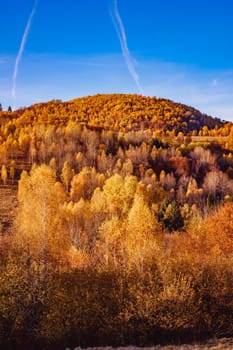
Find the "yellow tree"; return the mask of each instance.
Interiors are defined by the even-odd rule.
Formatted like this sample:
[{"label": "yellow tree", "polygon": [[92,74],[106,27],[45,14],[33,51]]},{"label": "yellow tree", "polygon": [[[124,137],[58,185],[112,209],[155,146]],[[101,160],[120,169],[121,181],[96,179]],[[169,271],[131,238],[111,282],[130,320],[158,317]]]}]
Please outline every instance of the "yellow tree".
[{"label": "yellow tree", "polygon": [[75,163],[78,170],[79,171],[81,171],[82,166],[82,162],[84,157],[83,158],[83,154],[82,152],[78,152],[75,157],[75,161],[76,161]]},{"label": "yellow tree", "polygon": [[14,160],[12,160],[10,164],[10,169],[9,174],[11,179],[12,185],[14,180],[15,174],[15,166],[16,164]]},{"label": "yellow tree", "polygon": [[2,165],[1,172],[1,178],[4,184],[5,185],[6,185],[7,177],[8,177],[7,170],[5,165]]},{"label": "yellow tree", "polygon": [[[19,201],[16,222],[16,231],[13,237],[12,245],[14,248],[12,252],[12,259],[17,259],[16,270],[20,279],[13,280],[12,284],[17,283],[17,296],[22,302],[23,308],[21,317],[25,312],[28,315],[26,319],[31,321],[33,331],[37,332],[38,319],[41,317],[41,307],[50,288],[48,281],[48,277],[51,270],[63,269],[70,266],[69,251],[71,244],[68,236],[63,228],[60,212],[60,208],[64,200],[66,199],[64,187],[61,183],[57,183],[54,172],[46,165],[32,168],[30,175],[23,171],[19,182],[18,203]],[[12,295],[16,294],[14,286]]]},{"label": "yellow tree", "polygon": [[67,203],[64,203],[62,210],[63,210],[63,214],[65,222],[66,222],[67,230],[69,233],[73,246],[79,249],[85,249],[88,245],[88,235],[85,229],[85,227],[88,221],[88,207],[86,202],[85,202],[82,197],[78,202],[75,202],[75,203],[71,201]]},{"label": "yellow tree", "polygon": [[30,144],[29,147],[29,158],[31,163],[33,164],[35,161],[37,153],[36,145],[36,141],[35,136],[34,134],[31,138]]},{"label": "yellow tree", "polygon": [[127,213],[130,208],[132,204],[137,185],[137,177],[131,176],[124,178],[118,174],[115,174],[111,177],[105,181],[105,185],[103,186],[103,190],[104,196],[106,203],[106,210],[110,215],[123,216]]},{"label": "yellow tree", "polygon": [[73,201],[77,201],[82,197],[86,199],[90,199],[95,189],[99,186],[99,182],[101,183],[103,182],[103,178],[99,178],[99,174],[97,174],[96,169],[92,167],[83,167],[80,173],[74,175],[72,179],[71,184],[70,194]]},{"label": "yellow tree", "polygon": [[204,220],[202,229],[200,230],[201,232],[199,235],[200,244],[203,246],[205,241],[205,253],[216,255],[220,254],[229,257],[233,256],[233,203],[227,203],[215,214]]},{"label": "yellow tree", "polygon": [[124,222],[114,215],[112,218],[102,223],[99,230],[100,237],[97,246],[97,250],[100,262],[104,267],[111,268],[116,268],[122,265],[125,269],[125,263],[124,259],[125,257],[123,245],[124,239]]},{"label": "yellow tree", "polygon": [[49,166],[56,172],[57,166],[56,158],[54,157],[52,157],[49,162]]},{"label": "yellow tree", "polygon": [[127,256],[127,260],[129,265],[132,269],[136,268],[139,272],[143,272],[146,264],[152,261],[158,255],[159,249],[161,242],[161,232],[162,232],[160,224],[158,223],[153,214],[141,196],[135,195],[134,201],[132,207],[129,212],[128,217],[127,228],[127,232],[125,242],[125,251]]},{"label": "yellow tree", "polygon": [[62,169],[61,178],[66,188],[67,193],[68,191],[68,189],[70,185],[72,177],[74,176],[74,171],[71,167],[69,163],[66,161],[65,161]]},{"label": "yellow tree", "polygon": [[24,171],[19,182],[19,188],[18,195],[19,205],[16,222],[17,222],[17,231],[15,237],[17,245],[22,247],[23,250],[27,250],[29,257],[38,264],[43,267],[43,273],[45,279],[46,273],[49,262],[55,262],[59,265],[66,262],[66,255],[70,247],[71,242],[68,234],[64,229],[60,211],[65,197],[64,189],[56,181],[55,175],[52,169],[44,164],[40,166],[32,168],[30,176]]}]

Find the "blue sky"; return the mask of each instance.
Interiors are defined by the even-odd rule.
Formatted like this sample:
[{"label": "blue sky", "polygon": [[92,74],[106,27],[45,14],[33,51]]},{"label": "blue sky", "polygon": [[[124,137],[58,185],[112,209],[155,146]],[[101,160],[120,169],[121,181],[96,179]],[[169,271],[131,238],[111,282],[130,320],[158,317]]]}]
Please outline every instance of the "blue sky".
[{"label": "blue sky", "polygon": [[[31,22],[19,62],[15,82],[15,97],[12,93],[15,64],[24,32],[34,5],[34,0],[2,0],[0,16],[0,101],[5,109],[10,105],[14,107],[26,106],[37,102],[50,100],[54,98],[65,100],[80,96],[112,92],[139,93],[167,98],[193,106],[208,114],[233,121],[233,2],[229,0],[166,0],[117,0],[118,12],[124,28],[123,33],[116,15],[116,0],[38,0],[35,12]],[[127,53],[123,52],[124,46],[120,40],[125,32],[126,38]]]}]

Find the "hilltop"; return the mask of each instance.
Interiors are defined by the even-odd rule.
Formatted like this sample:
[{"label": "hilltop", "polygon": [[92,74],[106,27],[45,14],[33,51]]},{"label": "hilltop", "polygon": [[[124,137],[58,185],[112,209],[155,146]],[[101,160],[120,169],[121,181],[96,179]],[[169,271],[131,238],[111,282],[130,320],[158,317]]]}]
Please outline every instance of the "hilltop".
[{"label": "hilltop", "polygon": [[222,128],[226,123],[217,118],[212,117],[202,113],[195,108],[168,100],[154,97],[146,97],[138,95],[122,94],[99,94],[97,95],[84,97],[65,102],[58,100],[33,105],[27,108],[20,109],[14,112],[4,113],[0,114],[2,119],[17,119],[17,124],[20,125],[40,123],[64,125],[70,121],[73,121],[84,124],[90,127],[102,128],[107,130],[118,131],[130,131],[150,129],[159,132],[172,132],[176,135],[180,132],[186,134],[199,133],[206,126],[209,130]]}]

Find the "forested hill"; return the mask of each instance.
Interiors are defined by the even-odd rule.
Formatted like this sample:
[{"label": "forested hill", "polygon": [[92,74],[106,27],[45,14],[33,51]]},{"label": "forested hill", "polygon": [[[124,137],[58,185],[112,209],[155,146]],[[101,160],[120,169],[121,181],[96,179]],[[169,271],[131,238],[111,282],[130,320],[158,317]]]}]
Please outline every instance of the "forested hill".
[{"label": "forested hill", "polygon": [[38,104],[12,112],[0,111],[0,350],[42,349],[47,350],[94,346],[151,345],[199,340],[209,337],[233,337],[233,129],[233,125],[204,115],[190,107],[162,99],[132,95],[114,94],[80,98],[68,102],[54,101]]},{"label": "forested hill", "polygon": [[108,95],[99,95],[76,99],[72,101],[76,106],[80,110],[87,108],[87,117],[92,116],[90,121],[94,124],[105,123],[107,127],[117,129],[126,128],[126,130],[145,129],[150,128],[170,131],[174,129],[177,132],[182,131],[186,133],[193,130],[200,130],[205,124],[210,129],[222,126],[225,124],[218,119],[210,117],[191,107],[165,99],[162,99],[154,97],[146,97],[137,95],[119,94],[112,94]]},{"label": "forested hill", "polygon": [[79,98],[66,102],[55,100],[49,102],[37,104],[14,112],[0,112],[1,119],[7,121],[17,119],[17,126],[28,124],[34,125],[39,122],[48,124],[65,125],[70,121],[74,121],[79,122],[93,128],[103,128],[107,130],[120,131],[142,130],[149,129],[162,133],[167,133],[172,132],[174,136],[180,132],[187,134],[200,135],[208,133],[211,130],[218,130],[224,127],[225,123],[219,119],[208,116],[191,107],[165,99],[153,97],[146,97],[138,95],[122,94],[98,94],[98,95]]}]

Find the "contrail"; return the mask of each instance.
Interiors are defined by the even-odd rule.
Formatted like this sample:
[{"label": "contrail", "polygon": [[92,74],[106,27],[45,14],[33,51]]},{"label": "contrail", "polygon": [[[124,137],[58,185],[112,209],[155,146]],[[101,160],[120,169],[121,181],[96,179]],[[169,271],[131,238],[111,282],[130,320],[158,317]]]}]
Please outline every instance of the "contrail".
[{"label": "contrail", "polygon": [[15,62],[13,76],[12,81],[13,79],[12,96],[14,100],[16,96],[16,84],[18,73],[19,64],[21,60],[24,50],[27,39],[30,29],[33,17],[35,13],[38,0],[35,0],[33,8],[31,12],[24,31],[20,46]]},{"label": "contrail", "polygon": [[[123,23],[123,22],[119,13],[117,0],[114,0],[114,15],[113,22],[115,26],[116,31],[119,38],[122,50],[123,55],[129,72],[134,80],[141,94],[143,94],[143,90],[140,84],[139,77],[136,71],[133,57],[132,57],[128,48],[127,39],[125,29]],[[115,19],[117,20],[115,22],[114,18]]]}]

